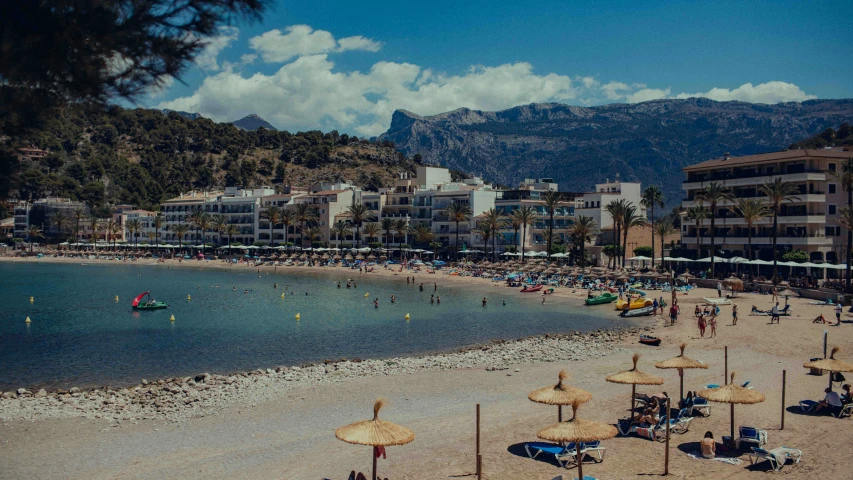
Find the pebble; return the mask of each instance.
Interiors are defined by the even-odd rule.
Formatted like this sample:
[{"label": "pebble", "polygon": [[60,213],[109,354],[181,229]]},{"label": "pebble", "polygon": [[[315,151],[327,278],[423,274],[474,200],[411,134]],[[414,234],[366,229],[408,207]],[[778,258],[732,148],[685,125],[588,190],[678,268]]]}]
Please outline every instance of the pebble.
[{"label": "pebble", "polygon": [[[49,392],[41,388],[34,394],[25,388],[0,394],[0,422],[70,417],[103,418],[114,422],[156,419],[177,422],[209,415],[235,405],[253,405],[280,397],[293,389],[340,382],[361,377],[411,374],[423,371],[439,371],[459,369],[480,368],[490,372],[508,370],[510,365],[598,358],[620,350],[618,343],[621,335],[639,333],[643,328],[631,328],[620,331],[599,331],[587,333],[552,334],[510,341],[494,340],[487,345],[461,348],[451,353],[424,356],[375,359],[330,360],[317,365],[284,366],[228,375],[203,373],[190,377],[162,379],[151,382],[144,378],[138,386],[83,390],[77,387]],[[520,368],[513,368],[514,373],[520,372]]]}]

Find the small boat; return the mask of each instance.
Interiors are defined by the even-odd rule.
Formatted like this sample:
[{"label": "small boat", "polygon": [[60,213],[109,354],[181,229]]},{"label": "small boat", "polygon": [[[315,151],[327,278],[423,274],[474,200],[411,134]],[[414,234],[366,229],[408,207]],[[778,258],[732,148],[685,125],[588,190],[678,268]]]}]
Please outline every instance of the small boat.
[{"label": "small boat", "polygon": [[650,307],[646,307],[640,308],[624,311],[619,315],[622,317],[633,317],[648,316],[653,315],[654,311],[654,307],[648,306]]},{"label": "small boat", "polygon": [[595,297],[587,298],[585,301],[586,305],[594,305],[605,304],[610,303],[618,299],[618,295],[611,293],[604,293]]},{"label": "small boat", "polygon": [[[168,304],[164,302],[153,299],[150,295],[150,292],[146,291],[136,297],[132,303],[132,308],[135,310],[150,310],[168,308]],[[142,299],[146,296],[150,298],[146,301],[142,303]]]},{"label": "small boat", "polygon": [[659,346],[661,342],[660,338],[648,335],[642,334],[644,335],[640,335],[639,343],[646,345],[655,346]]},{"label": "small boat", "polygon": [[541,285],[531,286],[527,286],[523,288],[520,292],[523,293],[527,293],[540,291],[543,287],[543,285],[539,284]]}]

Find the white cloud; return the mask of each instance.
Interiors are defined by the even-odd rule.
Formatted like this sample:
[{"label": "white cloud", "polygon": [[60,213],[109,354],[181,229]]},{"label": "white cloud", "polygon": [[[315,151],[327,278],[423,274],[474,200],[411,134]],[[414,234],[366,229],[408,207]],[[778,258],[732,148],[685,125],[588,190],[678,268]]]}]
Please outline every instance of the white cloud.
[{"label": "white cloud", "polygon": [[227,47],[238,38],[239,31],[236,27],[228,26],[220,28],[219,35],[211,37],[206,41],[206,46],[196,58],[195,63],[204,70],[213,71],[217,71],[221,69],[218,63],[218,57],[220,52]]},{"label": "white cloud", "polygon": [[734,100],[752,103],[774,104],[782,102],[803,101],[817,98],[816,96],[807,94],[796,85],[790,83],[778,81],[771,81],[754,86],[752,83],[747,83],[735,89],[715,88],[703,93],[682,93],[675,96],[679,98],[703,97],[719,101],[730,101]]},{"label": "white cloud", "polygon": [[[256,113],[279,127],[294,131],[310,129],[336,129],[365,136],[377,135],[386,130],[395,109],[406,109],[422,115],[431,115],[464,107],[493,111],[536,102],[568,102],[585,105],[619,102],[635,103],[664,98],[706,97],[716,100],[735,100],[763,103],[806,100],[815,97],[804,92],[796,85],[775,81],[754,85],[748,83],[733,89],[715,88],[703,93],[673,93],[671,87],[650,87],[642,83],[631,83],[614,80],[603,83],[594,76],[569,76],[552,73],[538,74],[527,61],[493,66],[476,65],[463,72],[451,75],[409,63],[382,61],[374,63],[368,71],[340,71],[329,58],[329,54],[352,50],[378,51],[382,44],[361,36],[352,36],[336,40],[330,32],[315,30],[306,25],[293,25],[283,31],[273,30],[250,39],[249,43],[256,52],[242,55],[238,64],[221,63],[221,71],[206,78],[193,94],[160,103],[157,107],[196,112],[218,121],[231,121],[251,113]],[[284,63],[273,73],[241,73],[245,66],[254,62],[259,55],[266,62]],[[223,33],[222,38],[206,50],[212,53],[212,65],[219,67],[216,54],[232,42],[237,33],[235,29]]]},{"label": "white cloud", "polygon": [[326,53],[337,51],[362,50],[376,52],[381,48],[381,43],[361,36],[353,36],[336,40],[330,32],[322,30],[313,30],[309,25],[296,25],[285,28],[285,33],[277,29],[266,32],[249,40],[250,46],[259,53],[264,61],[270,63],[283,63],[296,57]]}]

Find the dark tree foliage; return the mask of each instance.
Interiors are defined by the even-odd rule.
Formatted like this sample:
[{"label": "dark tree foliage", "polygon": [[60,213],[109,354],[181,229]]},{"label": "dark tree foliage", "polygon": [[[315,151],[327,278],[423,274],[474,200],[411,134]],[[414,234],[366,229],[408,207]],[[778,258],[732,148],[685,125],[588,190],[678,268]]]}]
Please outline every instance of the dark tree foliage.
[{"label": "dark tree foliage", "polygon": [[836,130],[832,128],[828,128],[812,137],[792,145],[788,148],[794,149],[799,148],[809,148],[814,149],[826,147],[832,147],[853,146],[853,127],[845,122]]},{"label": "dark tree foliage", "polygon": [[150,88],[162,85],[170,77],[178,78],[206,44],[207,38],[218,33],[219,28],[239,18],[258,19],[269,0],[11,0],[0,2],[0,103],[0,124],[26,128],[51,115],[53,109],[73,102],[84,101],[102,103],[114,98],[133,99]]}]

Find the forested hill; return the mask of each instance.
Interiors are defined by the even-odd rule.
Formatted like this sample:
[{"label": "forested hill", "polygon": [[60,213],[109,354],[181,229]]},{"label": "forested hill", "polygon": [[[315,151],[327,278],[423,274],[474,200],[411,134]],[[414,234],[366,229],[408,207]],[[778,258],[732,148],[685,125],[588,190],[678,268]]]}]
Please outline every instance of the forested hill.
[{"label": "forested hill", "polygon": [[853,148],[853,127],[847,123],[843,123],[838,129],[828,128],[821,132],[807,139],[792,145],[791,148],[808,148],[815,149],[827,147],[848,147]]},{"label": "forested hill", "polygon": [[[413,172],[417,164],[396,151],[390,142],[371,142],[335,132],[325,133],[317,131],[293,133],[260,129],[249,132],[229,124],[218,124],[207,118],[189,119],[175,112],[165,115],[158,110],[111,108],[107,110],[78,105],[66,108],[60,118],[51,119],[39,130],[21,137],[12,138],[0,130],[0,147],[4,152],[0,188],[0,200],[10,198],[35,198],[47,195],[63,196],[86,201],[95,206],[128,203],[149,208],[184,191],[228,186],[293,185],[309,185],[318,181],[346,180],[369,189],[392,185],[399,172]],[[18,148],[31,146],[48,151],[47,157],[33,161],[18,161],[14,156]]]}]

